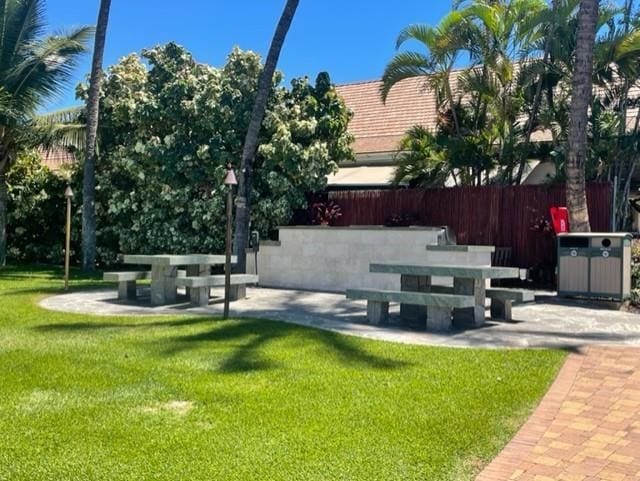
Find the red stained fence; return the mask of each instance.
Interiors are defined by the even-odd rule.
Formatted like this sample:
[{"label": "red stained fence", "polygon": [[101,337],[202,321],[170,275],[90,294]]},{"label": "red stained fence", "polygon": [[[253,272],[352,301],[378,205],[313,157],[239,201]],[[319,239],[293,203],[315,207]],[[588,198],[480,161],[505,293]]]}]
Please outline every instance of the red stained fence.
[{"label": "red stained fence", "polygon": [[[487,245],[512,248],[511,265],[524,268],[555,265],[555,239],[553,234],[536,231],[534,225],[542,219],[550,221],[550,207],[566,205],[564,185],[542,186],[508,186],[461,187],[424,190],[342,191],[329,193],[329,199],[338,203],[342,209],[342,217],[337,220],[336,225],[385,225],[393,216],[407,216],[416,220],[415,225],[448,226],[455,232],[458,244]],[[587,194],[592,231],[609,231],[612,194],[610,183],[588,184]]]}]

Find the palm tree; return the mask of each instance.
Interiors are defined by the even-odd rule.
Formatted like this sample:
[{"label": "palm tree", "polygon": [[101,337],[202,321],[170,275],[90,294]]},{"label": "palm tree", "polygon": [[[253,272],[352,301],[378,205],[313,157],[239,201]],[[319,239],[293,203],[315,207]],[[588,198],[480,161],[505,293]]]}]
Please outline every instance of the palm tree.
[{"label": "palm tree", "polygon": [[435,27],[419,24],[410,25],[401,31],[396,42],[396,49],[400,49],[404,43],[411,40],[419,42],[425,48],[426,53],[411,51],[398,52],[386,67],[383,75],[380,94],[385,103],[393,87],[401,81],[409,78],[424,77],[426,85],[433,89],[436,94],[438,109],[448,109],[451,114],[455,133],[459,136],[461,132],[456,110],[456,103],[451,86],[451,75],[460,51],[464,48],[467,40],[464,34],[466,28],[461,28],[460,16],[457,12],[453,12],[448,15]]},{"label": "palm tree", "polygon": [[42,36],[45,29],[44,0],[5,0],[0,15],[0,90],[0,267],[6,264],[7,239],[6,234],[8,189],[6,181],[7,172],[20,150],[34,145],[38,140],[38,126],[35,120],[38,108],[61,91],[71,78],[72,71],[80,57],[87,49],[86,45],[92,33],[92,29],[87,27],[78,28],[63,34]]},{"label": "palm tree", "polygon": [[98,125],[100,86],[102,78],[102,65],[111,0],[101,0],[97,22],[91,72],[87,102],[87,109],[84,174],[83,181],[83,205],[82,228],[82,262],[83,270],[90,271],[95,268],[96,248],[95,190],[95,177],[96,143]]},{"label": "palm tree", "polygon": [[267,101],[272,88],[273,78],[282,47],[298,6],[299,0],[287,0],[274,34],[264,66],[259,78],[257,91],[243,147],[240,170],[238,178],[238,192],[236,200],[235,237],[234,250],[237,256],[236,268],[238,272],[246,272],[246,250],[249,233],[250,211],[252,184],[253,162],[257,150],[259,133],[266,109]]},{"label": "palm tree", "polygon": [[588,108],[592,99],[592,85],[593,63],[596,31],[599,17],[599,0],[582,0],[580,6],[577,25],[576,44],[574,54],[574,65],[568,138],[568,150],[566,166],[566,192],[570,229],[575,232],[589,232],[590,228],[586,194],[585,166],[587,153],[587,132]]},{"label": "palm tree", "polygon": [[[472,133],[490,137],[486,143],[494,148],[496,159],[504,168],[508,180],[513,176],[514,151],[512,147],[521,135],[522,129],[517,124],[518,117],[522,110],[520,99],[516,92],[518,68],[516,64],[528,50],[532,28],[526,20],[547,8],[543,0],[474,0],[467,2],[456,2],[457,9],[451,12],[435,27],[414,24],[402,31],[397,42],[398,49],[406,40],[416,40],[425,47],[426,53],[408,51],[398,52],[387,66],[383,78],[381,93],[384,101],[396,82],[413,77],[424,77],[426,82],[436,93],[439,109],[447,109],[451,117],[458,137]],[[458,110],[463,102],[464,108],[471,107],[472,129],[463,129],[459,117]],[[466,55],[471,61],[470,66],[457,74],[455,82],[452,78],[452,71],[458,59]],[[481,181],[481,171],[476,171],[476,183]],[[456,98],[451,91],[455,83]]]}]

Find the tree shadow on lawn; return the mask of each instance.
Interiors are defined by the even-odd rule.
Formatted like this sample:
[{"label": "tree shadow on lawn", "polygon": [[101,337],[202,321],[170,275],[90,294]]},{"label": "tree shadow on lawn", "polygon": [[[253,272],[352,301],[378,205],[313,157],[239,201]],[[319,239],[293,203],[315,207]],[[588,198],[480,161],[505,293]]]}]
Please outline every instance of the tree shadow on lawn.
[{"label": "tree shadow on lawn", "polygon": [[141,322],[135,323],[105,322],[79,322],[46,324],[32,328],[40,332],[78,332],[105,329],[143,329],[153,327],[179,328],[211,322],[213,328],[199,333],[176,336],[150,342],[155,346],[160,345],[162,349],[160,353],[161,357],[171,357],[186,351],[208,346],[215,347],[215,342],[230,344],[230,354],[220,363],[219,372],[228,373],[237,373],[270,369],[278,367],[278,363],[265,358],[264,348],[270,343],[291,334],[305,332],[309,334],[308,339],[320,344],[328,355],[334,354],[342,361],[344,365],[385,370],[396,369],[410,365],[405,361],[396,360],[374,354],[357,345],[357,339],[352,339],[337,333],[271,320],[248,318],[233,319],[231,323],[206,316],[197,316],[184,319],[161,320],[148,322],[141,318]]},{"label": "tree shadow on lawn", "polygon": [[221,364],[220,372],[243,372],[271,367],[276,367],[274,363],[263,358],[263,347],[269,343],[295,332],[306,332],[310,334],[309,339],[319,343],[328,354],[336,354],[341,361],[346,365],[378,369],[397,369],[409,364],[405,361],[401,361],[375,355],[356,345],[356,339],[350,339],[346,336],[328,331],[290,324],[285,322],[260,319],[244,318],[239,323],[229,324],[198,334],[174,337],[171,341],[173,345],[164,351],[164,355],[171,356],[189,349],[193,349],[207,343],[236,341],[244,343],[236,348],[234,352]]}]

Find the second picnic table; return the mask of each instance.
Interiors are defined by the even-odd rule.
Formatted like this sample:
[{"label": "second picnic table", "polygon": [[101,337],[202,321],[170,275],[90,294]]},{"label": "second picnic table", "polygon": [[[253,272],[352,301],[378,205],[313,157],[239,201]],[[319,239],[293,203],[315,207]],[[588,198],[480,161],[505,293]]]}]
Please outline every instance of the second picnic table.
[{"label": "second picnic table", "polygon": [[[124,255],[123,260],[125,264],[146,265],[151,265],[151,305],[161,305],[175,303],[177,295],[176,279],[178,275],[178,267],[186,267],[187,276],[202,276],[209,275],[212,265],[223,265],[225,261],[225,255],[197,254],[190,254],[186,255]],[[232,263],[237,263],[236,256],[232,256]],[[189,296],[196,295],[196,291],[192,291]]]},{"label": "second picnic table", "polygon": [[[505,267],[478,266],[430,265],[419,265],[372,263],[369,268],[371,273],[401,274],[401,290],[417,292],[431,292],[431,277],[453,277],[453,294],[474,296],[474,306],[467,308],[455,308],[453,316],[454,322],[465,325],[481,326],[485,321],[486,279],[518,278],[520,274],[519,268]],[[422,311],[427,309],[421,306],[407,305],[401,305],[401,314],[412,316],[416,314],[426,317]]]}]

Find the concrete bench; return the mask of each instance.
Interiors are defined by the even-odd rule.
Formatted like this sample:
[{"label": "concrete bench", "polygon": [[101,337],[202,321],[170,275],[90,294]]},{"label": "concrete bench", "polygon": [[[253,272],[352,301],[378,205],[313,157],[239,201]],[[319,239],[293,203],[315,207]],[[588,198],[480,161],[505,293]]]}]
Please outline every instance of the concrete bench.
[{"label": "concrete bench", "polygon": [[[520,303],[531,302],[535,300],[535,296],[532,291],[523,289],[501,288],[486,288],[486,297],[491,299],[491,318],[496,319],[502,319],[508,321],[512,321],[512,303]],[[441,285],[432,285],[430,288],[431,292],[444,294],[453,293],[453,287]]]},{"label": "concrete bench", "polygon": [[487,297],[491,299],[491,318],[498,319],[502,319],[508,321],[512,321],[512,305],[514,302],[518,303],[531,302],[535,300],[535,296],[532,291],[519,289],[495,288],[487,289]]},{"label": "concrete bench", "polygon": [[151,278],[151,271],[126,271],[124,272],[105,272],[103,275],[103,280],[109,282],[118,282],[118,299],[123,300],[127,299],[130,300],[135,300],[137,297],[137,290],[136,281],[140,280],[149,279]]},{"label": "concrete bench", "polygon": [[370,323],[375,325],[387,323],[388,317],[389,302],[396,302],[404,304],[427,306],[427,313],[426,326],[428,330],[440,331],[450,329],[452,325],[451,314],[453,308],[466,308],[474,306],[474,297],[463,295],[429,293],[406,291],[399,291],[375,289],[348,289],[345,296],[350,299],[367,300],[367,318]]},{"label": "concrete bench", "polygon": [[[194,276],[178,277],[176,280],[176,286],[185,287],[189,289],[191,297],[191,302],[196,305],[205,306],[209,304],[210,288],[215,287],[223,287],[225,284],[225,275],[210,275],[208,276]],[[259,282],[258,276],[249,274],[231,274],[230,279],[231,288],[230,295],[230,300],[236,300],[244,297],[244,289],[247,284],[255,284]]]}]

